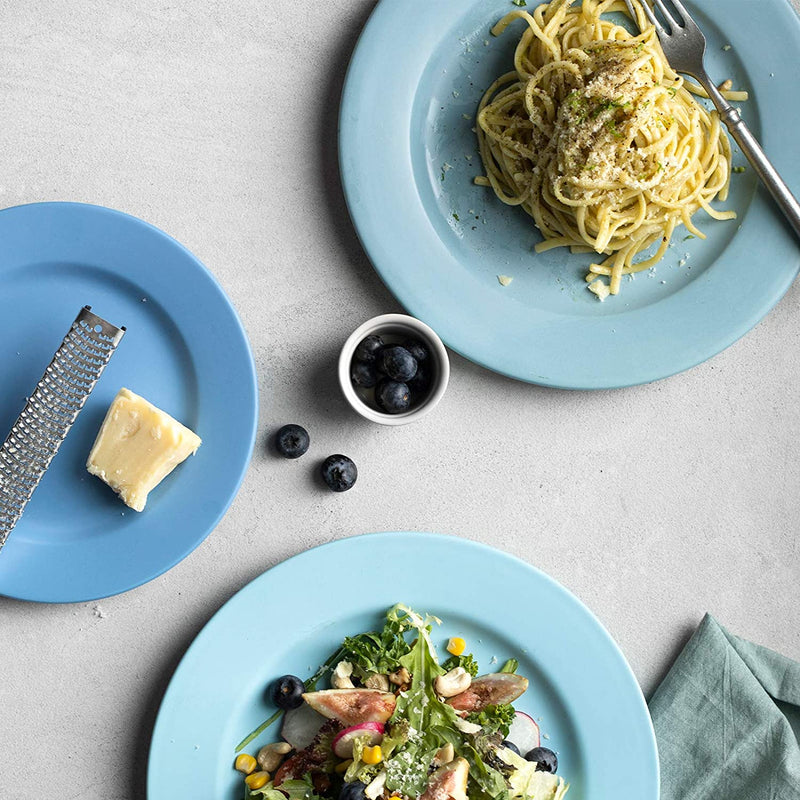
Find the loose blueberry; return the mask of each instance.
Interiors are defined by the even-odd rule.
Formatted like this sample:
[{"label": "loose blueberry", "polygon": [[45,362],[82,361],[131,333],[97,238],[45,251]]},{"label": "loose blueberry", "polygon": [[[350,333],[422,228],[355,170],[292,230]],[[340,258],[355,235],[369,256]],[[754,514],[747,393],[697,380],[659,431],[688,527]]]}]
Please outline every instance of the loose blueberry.
[{"label": "loose blueberry", "polygon": [[430,386],[430,378],[429,367],[426,365],[420,365],[414,377],[407,382],[409,389],[416,400],[420,399],[428,390]]},{"label": "loose blueberry", "polygon": [[376,402],[380,409],[388,413],[393,414],[400,413],[407,410],[410,404],[410,394],[408,385],[402,382],[395,381],[387,378],[380,381],[376,387],[375,396]]},{"label": "loose blueberry", "polygon": [[349,457],[339,454],[334,454],[325,459],[321,466],[321,470],[322,476],[325,482],[332,491],[341,492],[348,490],[355,484],[357,477],[357,469],[355,464]]},{"label": "loose blueberry", "polygon": [[557,772],[558,760],[556,754],[550,749],[543,747],[536,747],[531,750],[525,755],[525,759],[531,762],[537,762],[536,770],[552,773]]},{"label": "loose blueberry", "polygon": [[366,787],[365,784],[359,781],[351,781],[353,782],[343,784],[339,794],[339,800],[365,800],[366,796],[364,791]]},{"label": "loose blueberry", "polygon": [[417,362],[407,349],[398,345],[385,347],[380,353],[379,362],[379,369],[390,378],[396,381],[404,382],[414,377],[417,371]]},{"label": "loose blueberry", "polygon": [[274,705],[283,710],[292,710],[300,707],[304,703],[302,695],[305,690],[303,682],[300,678],[292,675],[284,675],[273,682],[270,687],[270,697]]},{"label": "loose blueberry", "polygon": [[517,746],[512,742],[508,740],[504,740],[501,744],[505,748],[509,749],[518,755],[520,755],[520,752]]},{"label": "loose blueberry", "polygon": [[354,352],[354,360],[366,363],[374,363],[384,345],[382,338],[378,335],[369,335],[359,343]]},{"label": "loose blueberry", "polygon": [[377,381],[377,375],[373,364],[360,361],[353,361],[351,369],[351,382],[356,386],[364,388],[369,388],[374,387]]},{"label": "loose blueberry", "polygon": [[429,356],[429,351],[427,345],[419,339],[407,339],[401,344],[408,350],[418,363],[421,363],[427,360]]},{"label": "loose blueberry", "polygon": [[275,443],[276,448],[279,454],[290,459],[294,459],[303,455],[309,448],[310,440],[308,432],[301,426],[294,424],[288,424],[280,428],[276,434]]}]

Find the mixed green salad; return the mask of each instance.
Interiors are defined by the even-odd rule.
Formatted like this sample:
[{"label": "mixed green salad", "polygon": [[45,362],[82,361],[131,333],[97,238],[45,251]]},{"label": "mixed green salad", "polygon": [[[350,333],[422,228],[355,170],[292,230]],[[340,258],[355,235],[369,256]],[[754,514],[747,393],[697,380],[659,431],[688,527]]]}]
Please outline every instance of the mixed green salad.
[{"label": "mixed green salad", "polygon": [[[496,672],[480,675],[478,665],[461,638],[450,639],[447,659],[440,662],[431,638],[432,627],[441,621],[398,603],[387,612],[383,629],[346,638],[338,650],[306,681],[288,674],[271,683],[270,694],[279,711],[242,741],[236,748],[235,768],[244,774],[244,797],[271,800],[477,800],[561,800],[569,788],[557,771],[557,755],[540,744],[538,726],[531,717],[514,709],[512,703],[526,691],[529,681],[516,673],[518,663],[512,658]],[[264,745],[255,756],[242,751],[282,715],[281,740]],[[324,677],[330,681],[330,688],[317,688]]]}]

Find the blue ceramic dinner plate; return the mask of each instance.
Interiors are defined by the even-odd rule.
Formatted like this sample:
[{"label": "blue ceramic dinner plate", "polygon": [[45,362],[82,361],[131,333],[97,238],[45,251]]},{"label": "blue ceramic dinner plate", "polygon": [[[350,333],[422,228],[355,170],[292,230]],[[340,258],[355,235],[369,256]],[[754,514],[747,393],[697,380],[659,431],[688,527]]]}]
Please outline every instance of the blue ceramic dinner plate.
[{"label": "blue ceramic dinner plate", "polygon": [[[96,314],[128,330],[0,555],[0,594],[27,600],[63,602],[90,600],[122,592],[160,575],[190,553],[214,528],[236,494],[252,452],[257,414],[257,388],[250,346],[234,309],[211,274],[190,252],[163,232],[131,216],[96,206],[68,203],[42,203],[0,211],[0,371],[4,379],[0,402],[0,440],[6,435],[81,307],[90,304]],[[85,471],[85,462],[109,404],[122,385],[143,396],[197,432],[204,442],[195,456],[183,463],[153,491],[142,514],[128,509],[105,484]]]},{"label": "blue ceramic dinner plate", "polygon": [[[694,218],[708,240],[687,239],[680,228],[666,257],[653,273],[624,279],[620,295],[601,303],[585,287],[588,257],[557,249],[537,256],[532,249],[541,238],[524,210],[504,206],[489,189],[472,185],[482,170],[474,133],[476,105],[493,79],[513,68],[512,53],[526,23],[516,20],[500,38],[490,35],[491,26],[514,7],[509,0],[380,0],[361,35],[347,75],[340,115],[340,163],[346,197],[358,234],[379,275],[408,311],[433,327],[448,346],[483,366],[522,380],[564,388],[611,388],[655,380],[688,368],[721,351],[754,326],[784,294],[800,267],[800,247],[750,168],[732,176],[732,191],[725,207],[737,210],[738,221],[718,223],[700,211]],[[795,74],[800,42],[800,21],[787,0],[686,2],[707,37],[706,67],[717,82],[726,78],[751,93],[741,112],[789,185],[800,193],[800,159],[795,158],[800,116]],[[744,156],[734,151],[734,166],[746,166]],[[497,275],[513,277],[513,283],[501,287]]]},{"label": "blue ceramic dinner plate", "polygon": [[[486,672],[495,670],[511,656],[520,660],[519,672],[530,679],[530,688],[514,705],[539,720],[544,744],[558,753],[560,773],[570,782],[569,800],[657,800],[659,793],[658,758],[651,721],[636,679],[611,637],[581,602],[544,573],[510,555],[464,539],[425,533],[394,532],[373,534],[336,541],[296,556],[256,578],[223,606],[200,633],[183,658],[165,694],[154,729],[148,765],[148,800],[174,800],[177,796],[239,800],[243,795],[242,776],[233,770],[235,744],[275,711],[265,698],[265,688],[275,678],[288,672],[306,678],[338,647],[344,636],[378,628],[386,610],[399,601],[442,618],[443,624],[432,632],[440,653],[450,635],[462,636]],[[277,728],[267,731],[247,749],[252,753],[280,736]]]}]

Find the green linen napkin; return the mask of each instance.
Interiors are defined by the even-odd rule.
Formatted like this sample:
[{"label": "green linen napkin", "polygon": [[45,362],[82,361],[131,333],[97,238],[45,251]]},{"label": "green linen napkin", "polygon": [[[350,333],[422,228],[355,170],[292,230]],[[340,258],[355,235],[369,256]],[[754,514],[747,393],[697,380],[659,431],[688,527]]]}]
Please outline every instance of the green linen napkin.
[{"label": "green linen napkin", "polygon": [[730,634],[711,615],[706,616],[649,702],[658,744],[661,769],[661,800],[800,800],[800,664],[772,651]]}]

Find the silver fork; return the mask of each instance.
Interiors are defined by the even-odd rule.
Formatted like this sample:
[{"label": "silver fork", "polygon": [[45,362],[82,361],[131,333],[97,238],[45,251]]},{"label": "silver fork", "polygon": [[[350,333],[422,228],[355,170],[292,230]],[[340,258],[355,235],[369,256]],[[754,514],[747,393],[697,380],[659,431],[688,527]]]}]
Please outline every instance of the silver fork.
[{"label": "silver fork", "polygon": [[[645,0],[641,2],[646,15],[655,27],[665,57],[674,70],[692,76],[702,85],[719,112],[721,119],[740,148],[787,218],[796,234],[800,237],[800,205],[765,154],[758,142],[745,124],[737,110],[729,104],[709,77],[703,65],[706,41],[702,32],[679,0],[670,1],[680,16],[677,20],[668,10],[662,0],[652,0],[669,27],[669,32]],[[638,20],[631,0],[624,0],[633,19]]]}]

